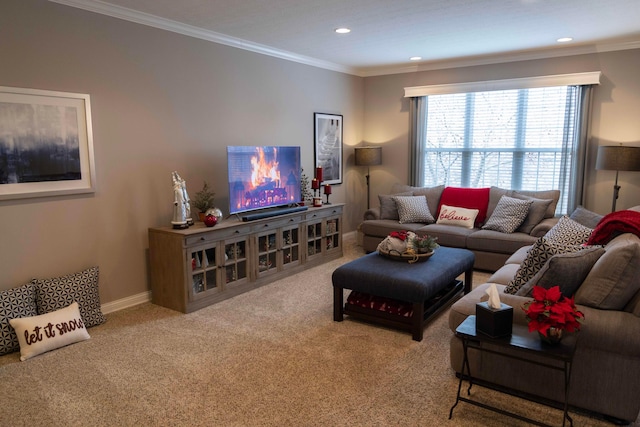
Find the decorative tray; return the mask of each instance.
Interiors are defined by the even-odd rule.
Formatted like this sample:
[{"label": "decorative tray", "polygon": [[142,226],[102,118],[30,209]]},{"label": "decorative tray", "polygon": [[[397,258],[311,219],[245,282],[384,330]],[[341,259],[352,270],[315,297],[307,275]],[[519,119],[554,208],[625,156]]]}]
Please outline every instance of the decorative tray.
[{"label": "decorative tray", "polygon": [[426,260],[433,255],[434,251],[432,250],[431,252],[418,254],[401,253],[397,251],[393,250],[387,252],[378,250],[379,254],[387,258],[394,260],[400,261],[404,261],[410,263],[420,262]]}]

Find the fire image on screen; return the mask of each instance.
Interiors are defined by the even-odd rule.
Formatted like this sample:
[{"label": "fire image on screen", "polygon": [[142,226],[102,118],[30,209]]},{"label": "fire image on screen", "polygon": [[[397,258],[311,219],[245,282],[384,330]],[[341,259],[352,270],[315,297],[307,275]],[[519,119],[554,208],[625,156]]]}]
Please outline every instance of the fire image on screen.
[{"label": "fire image on screen", "polygon": [[253,210],[286,205],[297,203],[301,201],[301,191],[300,176],[301,172],[300,159],[300,147],[286,146],[227,146],[227,152],[230,210],[231,214]]}]

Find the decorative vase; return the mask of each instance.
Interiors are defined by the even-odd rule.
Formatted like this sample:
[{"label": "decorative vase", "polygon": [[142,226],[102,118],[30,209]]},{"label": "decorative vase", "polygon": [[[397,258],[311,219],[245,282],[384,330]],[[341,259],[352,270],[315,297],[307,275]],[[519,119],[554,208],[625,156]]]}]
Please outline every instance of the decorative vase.
[{"label": "decorative vase", "polygon": [[538,331],[539,336],[542,341],[552,345],[558,344],[561,340],[563,335],[563,330],[554,327],[550,327],[547,331],[547,335],[546,336],[539,332]]}]

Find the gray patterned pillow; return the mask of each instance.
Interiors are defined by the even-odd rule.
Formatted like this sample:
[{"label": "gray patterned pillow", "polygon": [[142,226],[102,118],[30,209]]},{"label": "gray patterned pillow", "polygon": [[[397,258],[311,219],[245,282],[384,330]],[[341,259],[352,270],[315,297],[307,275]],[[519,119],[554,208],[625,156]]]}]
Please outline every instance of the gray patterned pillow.
[{"label": "gray patterned pillow", "polygon": [[567,215],[561,217],[557,224],[550,229],[545,235],[544,238],[549,242],[565,245],[580,245],[587,242],[593,230],[593,229],[586,227],[571,219]]},{"label": "gray patterned pillow", "polygon": [[394,199],[398,208],[399,218],[399,223],[434,223],[435,220],[430,211],[426,198],[423,196],[397,196],[392,199]]},{"label": "gray patterned pillow", "polygon": [[506,196],[502,196],[491,215],[485,224],[482,229],[498,231],[504,233],[513,233],[523,222],[528,215],[529,209],[534,200],[522,200]]},{"label": "gray patterned pillow", "polygon": [[58,310],[66,307],[75,301],[78,303],[82,319],[86,327],[90,327],[104,323],[106,319],[101,311],[98,288],[99,268],[96,266],[83,271],[56,278],[44,279],[36,279],[36,299],[38,314],[43,314]]},{"label": "gray patterned pillow", "polygon": [[13,327],[9,323],[9,319],[28,317],[37,315],[36,299],[36,291],[35,287],[31,282],[17,288],[7,290],[0,292],[0,355],[11,353],[20,349],[19,342]]},{"label": "gray patterned pillow", "polygon": [[516,294],[520,288],[528,282],[545,264],[549,258],[557,254],[575,252],[587,248],[579,245],[563,245],[547,241],[545,237],[541,237],[535,242],[529,250],[524,260],[517,271],[515,276],[507,285],[504,291],[505,293]]}]

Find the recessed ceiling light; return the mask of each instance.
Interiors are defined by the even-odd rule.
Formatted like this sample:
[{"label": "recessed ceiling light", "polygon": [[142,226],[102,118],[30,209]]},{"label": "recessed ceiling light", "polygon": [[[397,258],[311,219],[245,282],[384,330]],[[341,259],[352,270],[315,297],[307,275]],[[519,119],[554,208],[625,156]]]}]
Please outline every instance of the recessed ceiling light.
[{"label": "recessed ceiling light", "polygon": [[335,29],[335,32],[339,34],[346,34],[351,32],[350,28],[342,27],[340,28]]},{"label": "recessed ceiling light", "polygon": [[564,37],[562,38],[557,39],[557,42],[562,43],[570,42],[574,39],[570,37]]},{"label": "recessed ceiling light", "polygon": [[412,61],[418,61],[422,59],[422,57],[418,56],[415,56],[408,58]]}]

